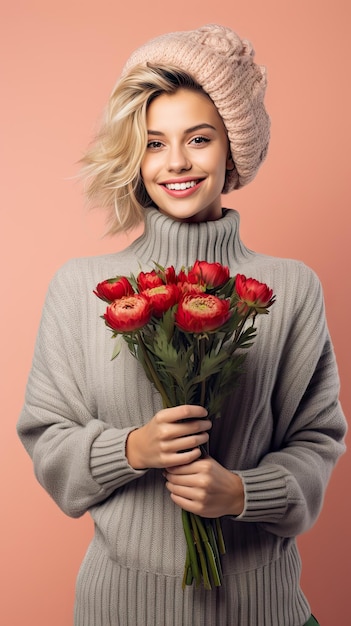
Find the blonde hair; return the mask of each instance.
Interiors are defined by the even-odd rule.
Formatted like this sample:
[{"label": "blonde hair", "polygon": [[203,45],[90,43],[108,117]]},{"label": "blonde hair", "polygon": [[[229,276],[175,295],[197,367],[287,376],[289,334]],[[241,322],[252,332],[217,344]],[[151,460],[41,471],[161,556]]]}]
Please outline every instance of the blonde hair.
[{"label": "blonde hair", "polygon": [[100,131],[82,159],[83,167],[81,173],[86,182],[85,191],[90,203],[108,209],[109,234],[130,230],[143,220],[144,208],[153,204],[147,193],[140,175],[140,168],[147,144],[146,114],[149,103],[161,93],[174,93],[180,88],[203,91],[200,85],[187,73],[175,67],[169,66],[165,67],[148,64],[136,66],[118,81],[109,99]]}]

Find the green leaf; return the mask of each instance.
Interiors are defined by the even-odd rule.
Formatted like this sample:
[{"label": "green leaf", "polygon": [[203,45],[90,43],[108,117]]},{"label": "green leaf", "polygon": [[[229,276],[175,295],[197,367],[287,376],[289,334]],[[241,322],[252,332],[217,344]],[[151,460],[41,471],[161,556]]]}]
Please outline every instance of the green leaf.
[{"label": "green leaf", "polygon": [[111,357],[111,361],[115,359],[119,354],[121,350],[122,345],[121,340],[122,342],[122,338],[120,334],[119,336],[117,336],[115,344]]},{"label": "green leaf", "polygon": [[162,328],[163,332],[164,332],[168,342],[171,342],[174,332],[175,327],[174,320],[174,315],[175,307],[173,307],[167,311],[166,312],[159,323],[159,328]]}]

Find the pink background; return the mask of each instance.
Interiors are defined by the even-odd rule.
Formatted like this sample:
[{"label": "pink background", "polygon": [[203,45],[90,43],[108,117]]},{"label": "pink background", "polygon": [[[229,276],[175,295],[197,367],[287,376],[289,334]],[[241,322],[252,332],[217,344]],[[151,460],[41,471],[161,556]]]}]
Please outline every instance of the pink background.
[{"label": "pink background", "polygon": [[[280,0],[252,0],[248,3],[178,0],[176,4],[153,0],[122,3],[90,0],[17,0],[2,7],[1,60],[3,64],[1,132],[1,217],[2,253],[1,362],[2,433],[0,457],[2,477],[0,623],[9,626],[64,626],[71,624],[75,577],[93,529],[88,515],[77,521],[65,517],[34,480],[31,463],[16,437],[15,426],[22,403],[44,296],[51,274],[70,257],[113,251],[126,244],[126,239],[102,239],[103,215],[85,212],[80,183],[74,177],[78,170],[76,164],[93,133],[107,97],[129,53],[146,39],[166,31],[188,29],[212,22],[224,23],[254,42],[258,62],[267,65],[269,82],[267,103],[273,122],[269,158],[254,183],[224,199],[226,205],[238,209],[242,216],[242,236],[247,246],[262,252],[301,259],[318,272],[324,286],[328,318],[340,369],[344,410],[348,415],[351,407],[350,364],[350,208],[350,70],[349,37],[350,11],[347,0],[297,0],[285,3]],[[298,540],[304,560],[302,585],[322,626],[348,622],[351,572],[350,503],[350,456],[346,453],[337,466],[326,496],[324,510],[314,528]]]}]

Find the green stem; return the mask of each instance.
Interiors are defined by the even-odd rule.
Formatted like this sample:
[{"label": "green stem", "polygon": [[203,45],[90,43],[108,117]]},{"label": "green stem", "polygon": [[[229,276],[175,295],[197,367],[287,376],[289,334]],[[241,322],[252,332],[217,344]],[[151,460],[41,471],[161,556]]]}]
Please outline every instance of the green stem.
[{"label": "green stem", "polygon": [[234,345],[238,340],[245,325],[252,312],[249,310],[246,314],[244,318],[242,320],[240,324],[236,330],[234,336]]},{"label": "green stem", "polygon": [[188,547],[187,546],[186,554],[186,558],[183,577],[182,586],[183,591],[187,585],[191,585],[193,580],[192,568],[191,566],[190,555]]},{"label": "green stem", "polygon": [[206,525],[209,541],[213,552],[217,567],[219,577],[221,584],[223,581],[223,577],[221,563],[219,550],[217,542],[217,539],[213,523],[215,520],[209,520]]},{"label": "green stem", "polygon": [[182,519],[183,525],[187,546],[189,553],[189,557],[193,576],[195,580],[197,586],[200,584],[201,580],[200,570],[199,570],[196,551],[192,534],[189,518],[190,514],[186,511],[182,509]]},{"label": "green stem", "polygon": [[[199,341],[199,375],[201,371],[201,365],[206,353],[205,345],[206,337],[200,337],[198,341]],[[206,401],[206,379],[201,380],[200,395],[200,406],[205,407]],[[209,456],[209,441],[200,447],[204,456]]]},{"label": "green stem", "polygon": [[199,516],[190,513],[190,517],[196,546],[200,561],[201,567],[201,571],[204,585],[205,589],[211,590],[211,585],[208,573],[207,564],[204,552],[202,546],[204,542],[203,535],[199,531],[199,524],[198,526]]},{"label": "green stem", "polygon": [[220,554],[222,555],[226,554],[226,550],[225,545],[221,524],[220,518],[216,518],[215,521],[216,530],[217,534],[217,541]]},{"label": "green stem", "polygon": [[[205,348],[204,341],[207,339],[204,337],[200,337],[199,340],[199,373],[200,375],[202,362],[205,356]],[[204,378],[201,383],[200,398],[200,406],[205,406],[206,388],[206,381]]]},{"label": "green stem", "polygon": [[169,408],[172,406],[163,387],[160,382],[158,377],[150,360],[147,349],[144,343],[141,333],[138,331],[136,334],[138,342],[139,347],[140,347],[146,364],[150,375],[156,388],[161,395],[163,403],[163,408]]},{"label": "green stem", "polygon": [[208,538],[205,528],[200,517],[195,515],[196,520],[202,540],[204,544],[205,549],[211,572],[215,586],[221,586],[221,579],[218,570],[214,553],[210,544]]},{"label": "green stem", "polygon": [[[185,566],[182,584],[183,590],[186,585],[191,585],[194,579],[197,587],[200,585],[202,576],[204,587],[209,590],[212,588],[208,572],[208,565],[210,570],[215,586],[221,586],[222,573],[218,549],[221,554],[225,553],[224,542],[219,520],[216,520],[216,527],[217,533],[214,533],[212,525],[210,529],[210,540],[200,517],[181,509],[182,519],[187,547]],[[164,388],[160,382],[149,356],[148,351],[143,339],[142,334],[138,331],[136,334],[137,341],[143,355],[144,361],[150,376],[156,388],[159,392],[162,398],[164,408],[168,408],[172,406]],[[205,336],[199,339],[199,372],[201,369],[201,364],[205,354]],[[205,406],[206,394],[206,382],[204,379],[201,384],[200,395],[200,402],[201,406]],[[239,337],[242,328],[247,318],[242,323],[238,335]],[[201,567],[201,573],[199,566],[199,560]],[[216,543],[218,537],[218,548]]]}]

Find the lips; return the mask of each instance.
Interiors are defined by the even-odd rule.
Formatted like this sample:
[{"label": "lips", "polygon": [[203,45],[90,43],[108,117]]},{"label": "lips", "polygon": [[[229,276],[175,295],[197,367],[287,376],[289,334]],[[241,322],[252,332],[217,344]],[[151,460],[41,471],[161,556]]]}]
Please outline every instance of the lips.
[{"label": "lips", "polygon": [[196,181],[188,181],[190,182],[186,182],[178,183],[180,182],[174,183],[166,183],[165,185],[167,189],[172,190],[183,190],[188,189],[195,186],[197,184]]},{"label": "lips", "polygon": [[160,184],[169,195],[176,197],[185,197],[190,195],[198,189],[204,179],[179,179],[170,181],[166,181]]}]

